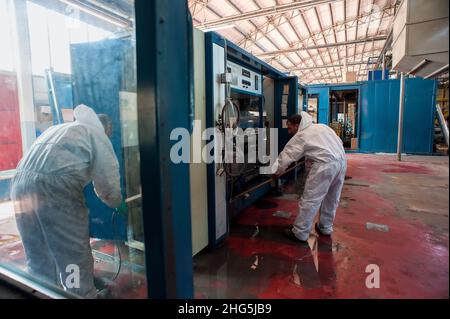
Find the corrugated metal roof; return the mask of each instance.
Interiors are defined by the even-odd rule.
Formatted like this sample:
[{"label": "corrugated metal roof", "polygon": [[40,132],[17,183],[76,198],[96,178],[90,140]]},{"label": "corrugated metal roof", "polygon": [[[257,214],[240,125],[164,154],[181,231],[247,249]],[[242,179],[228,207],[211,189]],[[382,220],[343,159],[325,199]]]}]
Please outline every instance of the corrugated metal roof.
[{"label": "corrugated metal roof", "polygon": [[379,56],[391,27],[395,12],[396,0],[303,0],[299,1],[285,0],[188,0],[195,26],[203,30],[215,30],[223,36],[282,71],[286,71],[298,75],[302,83],[342,83],[342,75],[347,64],[347,70],[357,72],[359,81],[367,78],[368,58]]}]

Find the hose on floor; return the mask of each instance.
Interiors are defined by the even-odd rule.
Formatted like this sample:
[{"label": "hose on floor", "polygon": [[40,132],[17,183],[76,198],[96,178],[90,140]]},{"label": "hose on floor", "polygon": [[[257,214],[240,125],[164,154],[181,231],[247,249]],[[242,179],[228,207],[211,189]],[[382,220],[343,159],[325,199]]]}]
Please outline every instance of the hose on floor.
[{"label": "hose on floor", "polygon": [[[111,222],[113,231],[114,243],[117,254],[119,259],[119,263],[118,268],[116,272],[112,278],[110,280],[111,282],[115,282],[119,275],[121,271],[122,265],[122,259],[119,245],[118,244],[118,235],[115,219],[116,221],[116,217],[120,214],[119,213],[116,208],[112,213]],[[107,290],[107,287],[104,287],[97,292],[97,296],[106,290]]]}]

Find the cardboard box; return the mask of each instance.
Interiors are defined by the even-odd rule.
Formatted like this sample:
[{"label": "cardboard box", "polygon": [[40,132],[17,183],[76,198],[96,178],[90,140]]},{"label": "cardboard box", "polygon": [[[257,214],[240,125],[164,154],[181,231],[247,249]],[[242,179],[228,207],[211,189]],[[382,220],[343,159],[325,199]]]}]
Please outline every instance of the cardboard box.
[{"label": "cardboard box", "polygon": [[353,83],[357,81],[357,73],[352,71],[348,71],[343,74],[343,82],[346,83]]},{"label": "cardboard box", "polygon": [[343,128],[342,123],[338,122],[331,122],[329,126],[335,131],[336,135],[342,138],[343,132]]},{"label": "cardboard box", "polygon": [[351,141],[351,149],[354,150],[358,149],[358,138],[352,138]]}]

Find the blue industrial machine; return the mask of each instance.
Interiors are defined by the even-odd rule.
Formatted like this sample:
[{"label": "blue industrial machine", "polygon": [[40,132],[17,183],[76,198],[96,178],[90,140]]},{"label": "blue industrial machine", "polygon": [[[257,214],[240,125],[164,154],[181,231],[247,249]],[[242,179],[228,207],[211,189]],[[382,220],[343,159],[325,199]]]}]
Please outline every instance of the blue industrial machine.
[{"label": "blue industrial machine", "polygon": [[[378,152],[395,153],[397,149],[398,119],[400,92],[400,79],[387,79],[385,80],[375,80],[339,85],[312,85],[307,88],[308,96],[318,100],[318,122],[327,125],[332,124],[334,109],[332,96],[334,91],[345,92],[356,91],[358,95],[356,100],[358,111],[356,116],[358,144],[358,152]],[[403,152],[414,154],[433,154],[433,148],[435,109],[435,103],[436,81],[417,78],[406,78],[405,83],[405,102]]]},{"label": "blue industrial machine", "polygon": [[[250,128],[278,128],[278,144],[280,151],[289,139],[286,123],[288,117],[298,112],[298,103],[299,91],[298,78],[287,76],[215,33],[211,32],[205,35],[206,101],[206,126],[220,130],[223,123],[228,123],[225,113],[230,112],[237,113],[238,122],[237,126],[243,129]],[[236,165],[232,164],[214,163],[208,164],[207,170],[208,186],[208,230],[209,244],[213,246],[217,245],[227,236],[230,219],[240,211],[253,203],[270,189],[270,176],[260,174],[260,167],[266,164],[258,162],[252,163],[247,162],[248,144],[245,143],[246,163]],[[224,81],[228,77],[229,83]]]}]

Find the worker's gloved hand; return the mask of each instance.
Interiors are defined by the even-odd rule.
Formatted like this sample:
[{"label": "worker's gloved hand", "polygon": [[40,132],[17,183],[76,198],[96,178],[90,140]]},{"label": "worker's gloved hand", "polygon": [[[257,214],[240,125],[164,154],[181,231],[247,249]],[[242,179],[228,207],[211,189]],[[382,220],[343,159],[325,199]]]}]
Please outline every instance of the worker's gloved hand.
[{"label": "worker's gloved hand", "polygon": [[126,202],[124,201],[123,200],[120,206],[115,208],[115,209],[119,214],[124,215],[128,212],[128,208]]}]

